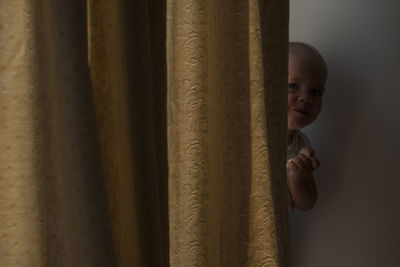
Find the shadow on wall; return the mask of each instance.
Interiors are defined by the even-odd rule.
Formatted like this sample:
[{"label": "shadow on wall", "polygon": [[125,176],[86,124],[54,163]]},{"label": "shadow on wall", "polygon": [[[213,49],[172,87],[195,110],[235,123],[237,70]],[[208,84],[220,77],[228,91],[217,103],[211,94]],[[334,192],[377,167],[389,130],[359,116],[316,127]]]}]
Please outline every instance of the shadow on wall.
[{"label": "shadow on wall", "polygon": [[349,62],[339,56],[332,55],[326,58],[329,69],[329,74],[327,86],[323,104],[323,109],[317,120],[304,131],[309,137],[317,152],[317,156],[321,162],[321,166],[314,174],[319,193],[319,197],[315,207],[311,211],[304,213],[297,210],[293,213],[291,220],[291,238],[292,254],[294,266],[302,266],[302,257],[309,249],[305,246],[310,243],[308,240],[313,238],[313,228],[320,224],[319,222],[329,217],[330,210],[335,207],[335,199],[340,193],[345,183],[344,180],[347,165],[352,161],[347,157],[351,155],[349,149],[351,140],[356,140],[359,132],[360,120],[367,105],[365,88],[366,82],[364,77],[357,77],[357,72],[354,66]]}]

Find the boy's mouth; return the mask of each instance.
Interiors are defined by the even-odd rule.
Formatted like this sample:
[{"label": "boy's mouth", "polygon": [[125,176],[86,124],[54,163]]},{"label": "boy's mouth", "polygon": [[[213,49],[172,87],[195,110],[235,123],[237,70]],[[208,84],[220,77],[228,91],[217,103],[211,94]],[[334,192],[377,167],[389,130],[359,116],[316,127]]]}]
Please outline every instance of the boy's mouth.
[{"label": "boy's mouth", "polygon": [[293,110],[295,111],[302,114],[302,115],[306,115],[309,113],[303,110],[295,109]]}]

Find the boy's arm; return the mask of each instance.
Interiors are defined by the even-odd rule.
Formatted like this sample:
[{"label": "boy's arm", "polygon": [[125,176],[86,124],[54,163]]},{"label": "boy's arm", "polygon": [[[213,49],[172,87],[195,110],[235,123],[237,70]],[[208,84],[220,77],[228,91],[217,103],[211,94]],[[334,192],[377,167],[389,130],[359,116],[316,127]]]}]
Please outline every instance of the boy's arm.
[{"label": "boy's arm", "polygon": [[291,179],[289,183],[289,188],[293,203],[296,208],[302,211],[307,211],[314,207],[318,197],[316,186],[312,175],[305,181],[302,179]]}]

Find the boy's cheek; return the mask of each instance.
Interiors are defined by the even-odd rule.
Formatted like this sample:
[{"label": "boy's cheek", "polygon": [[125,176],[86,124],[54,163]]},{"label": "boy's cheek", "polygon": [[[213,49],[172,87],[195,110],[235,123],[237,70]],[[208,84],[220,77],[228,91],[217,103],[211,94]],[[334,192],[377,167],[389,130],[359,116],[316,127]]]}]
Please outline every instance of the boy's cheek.
[{"label": "boy's cheek", "polygon": [[292,103],[294,98],[293,94],[289,93],[288,96],[288,103],[291,104]]}]

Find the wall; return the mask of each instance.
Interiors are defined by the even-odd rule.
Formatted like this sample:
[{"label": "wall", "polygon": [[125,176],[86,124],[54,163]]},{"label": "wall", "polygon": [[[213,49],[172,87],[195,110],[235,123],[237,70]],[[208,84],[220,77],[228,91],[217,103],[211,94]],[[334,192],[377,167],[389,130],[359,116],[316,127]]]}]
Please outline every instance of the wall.
[{"label": "wall", "polygon": [[316,121],[304,130],[311,140],[321,161],[321,167],[315,174],[319,195],[318,203],[311,211],[304,213],[296,210],[291,219],[293,267],[353,267],[400,266],[400,216],[399,212],[400,196],[400,67],[400,1],[390,0],[291,0],[290,19],[290,40],[307,42],[317,47],[326,59],[329,69],[329,75],[322,113]]}]

